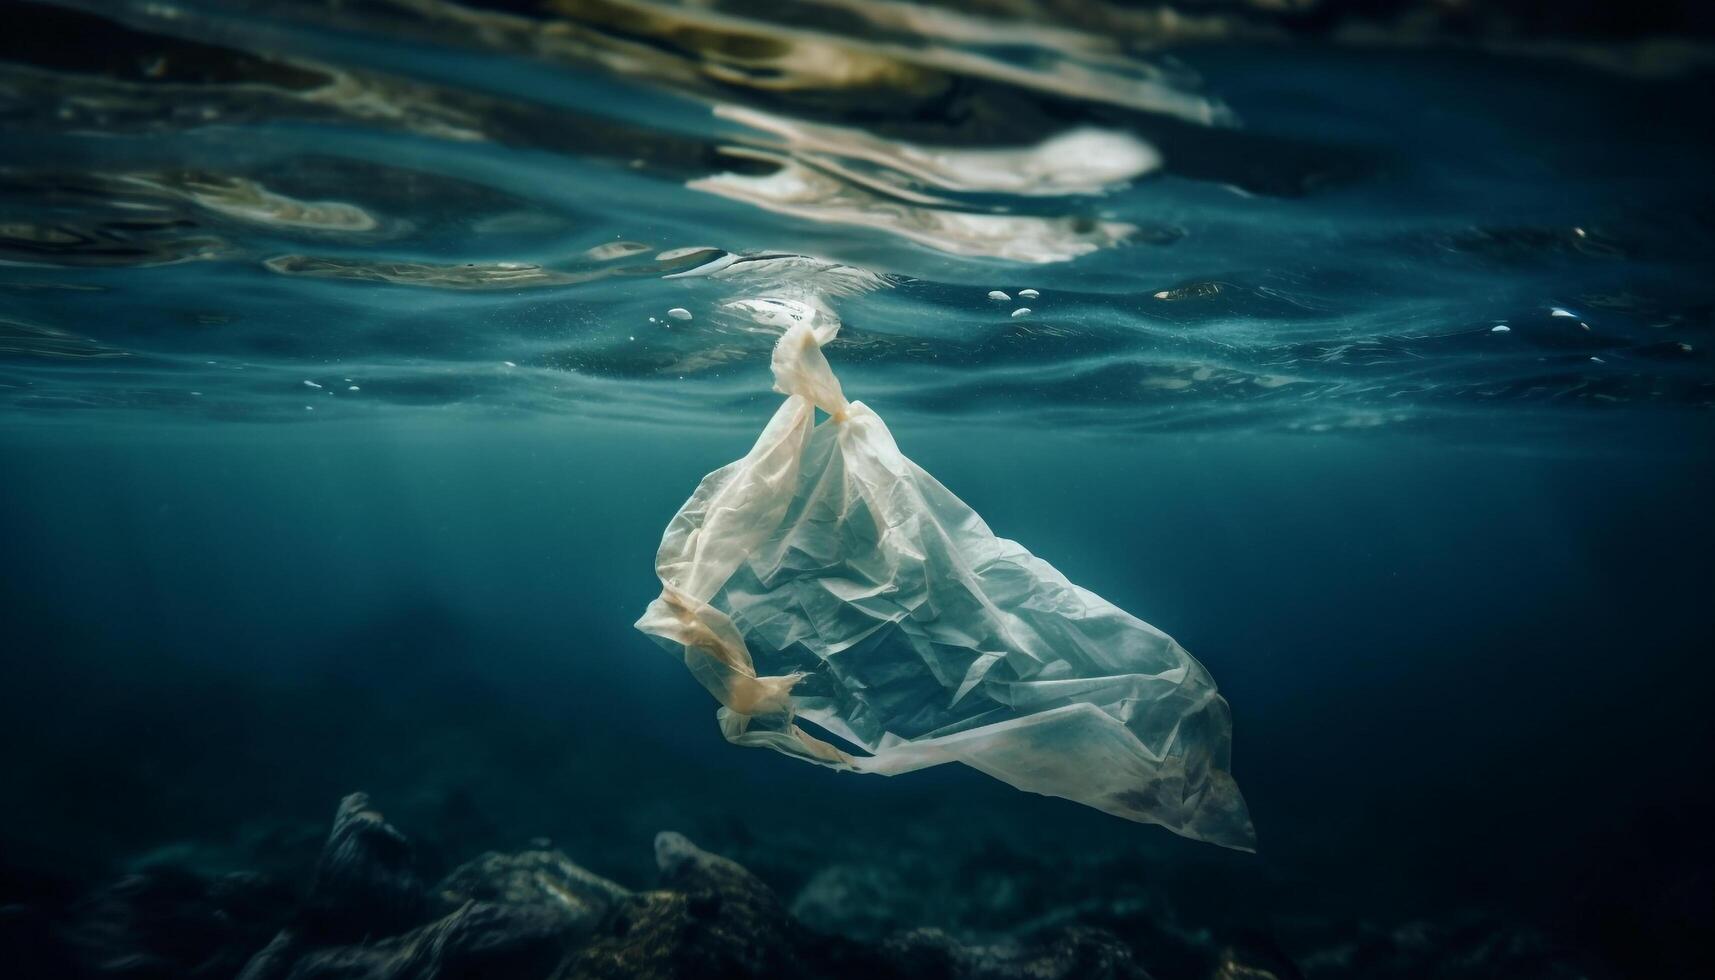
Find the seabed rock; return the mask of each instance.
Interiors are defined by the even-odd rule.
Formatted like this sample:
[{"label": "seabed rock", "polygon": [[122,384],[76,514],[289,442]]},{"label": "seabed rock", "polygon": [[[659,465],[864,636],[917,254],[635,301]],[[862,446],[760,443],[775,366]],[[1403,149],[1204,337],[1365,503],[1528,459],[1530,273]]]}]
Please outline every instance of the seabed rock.
[{"label": "seabed rock", "polygon": [[632,894],[628,889],[579,867],[560,851],[542,848],[513,854],[489,852],[451,872],[436,889],[436,900],[449,911],[473,902],[495,903],[510,907],[535,909],[559,922],[562,928],[581,935],[592,931],[609,910]]},{"label": "seabed rock", "polygon": [[550,976],[565,954],[569,940],[558,918],[539,909],[472,902],[443,918],[399,936],[354,945],[308,948],[289,932],[283,932],[251,961],[240,975],[241,980],[337,980],[451,980],[455,978],[529,978]]},{"label": "seabed rock", "polygon": [[738,863],[702,851],[683,836],[670,832],[659,834],[654,845],[663,889],[639,894],[620,904],[588,946],[578,952],[561,975],[565,980],[595,980],[605,978],[823,976],[808,963],[805,932],[792,921],[773,892]]},{"label": "seabed rock", "polygon": [[1149,980],[1149,974],[1133,962],[1132,950],[1112,934],[1099,928],[1069,927],[1044,936],[1043,941],[1027,945],[966,946],[937,929],[919,929],[885,940],[881,949],[898,963],[911,965],[910,977],[979,977],[991,980],[1034,980],[1038,978],[1102,978],[1106,980]]},{"label": "seabed rock", "polygon": [[341,802],[311,890],[298,915],[244,966],[239,980],[621,980],[778,977],[883,980],[1139,980],[1146,977],[1121,941],[1097,929],[1067,929],[1029,946],[972,947],[934,931],[913,932],[877,945],[816,932],[794,918],[770,888],[740,864],[701,849],[679,833],[663,832],[655,840],[659,888],[637,893],[587,871],[556,850],[536,849],[512,854],[488,853],[455,869],[432,890],[420,884],[408,839],[373,809],[361,793]]},{"label": "seabed rock", "polygon": [[290,912],[291,894],[284,886],[262,875],[242,871],[207,879],[186,871],[162,868],[130,874],[87,895],[73,911],[74,921],[61,935],[67,955],[59,969],[96,975],[132,978],[204,978],[224,980],[233,976],[256,945]]},{"label": "seabed rock", "polygon": [[[749,869],[669,831],[656,836],[657,887],[635,892],[585,869],[541,840],[516,853],[486,852],[426,886],[412,842],[357,793],[341,800],[306,894],[299,896],[274,879],[254,873],[204,874],[163,866],[129,874],[78,899],[65,883],[12,881],[12,893],[36,897],[0,907],[0,976],[17,977],[248,980],[741,980],[1150,980],[1139,955],[1165,980],[1345,980],[1439,976],[1574,978],[1584,976],[1539,934],[1485,917],[1385,930],[1315,918],[1254,934],[1183,927],[1166,905],[1078,902],[1003,941],[973,943],[940,928],[899,929],[899,922],[922,921],[937,897],[902,877],[857,865],[831,865],[808,879],[790,908]],[[1006,883],[1004,855],[981,860],[988,876],[952,886],[957,891],[1030,887],[1021,881]],[[1051,905],[1082,891],[1075,881]],[[977,914],[999,899],[992,899],[965,910]]]},{"label": "seabed rock", "polygon": [[239,975],[240,980],[445,980],[452,978],[548,978],[627,890],[580,868],[559,852],[536,850],[513,855],[487,854],[454,870],[431,894],[418,877],[410,841],[369,806],[368,798],[359,792],[341,801],[310,892],[298,919],[251,959]]},{"label": "seabed rock", "polygon": [[591,943],[576,953],[556,980],[661,980],[704,977],[760,978],[777,977],[941,980],[1147,980],[1148,975],[1133,963],[1131,951],[1112,935],[1097,929],[1063,929],[1024,946],[969,947],[936,930],[919,930],[874,945],[815,932],[791,916],[771,889],[738,863],[701,850],[679,833],[659,833],[654,843],[663,889],[634,896],[618,907]]},{"label": "seabed rock", "polygon": [[387,935],[421,922],[426,906],[425,890],[415,871],[415,853],[407,838],[370,807],[367,795],[355,792],[341,800],[329,838],[318,862],[310,899],[306,906],[304,928],[318,939],[356,938],[372,935]]}]

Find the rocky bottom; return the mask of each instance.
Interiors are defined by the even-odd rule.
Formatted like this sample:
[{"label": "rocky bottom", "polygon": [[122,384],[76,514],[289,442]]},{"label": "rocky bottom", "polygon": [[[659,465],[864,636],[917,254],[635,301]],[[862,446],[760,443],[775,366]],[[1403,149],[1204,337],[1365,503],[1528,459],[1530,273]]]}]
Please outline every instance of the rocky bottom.
[{"label": "rocky bottom", "polygon": [[[342,800],[307,889],[302,895],[263,872],[205,874],[164,866],[133,873],[83,895],[58,894],[46,885],[0,909],[0,971],[11,977],[237,978],[241,980],[580,980],[584,978],[910,978],[914,980],[1035,980],[1178,977],[1224,980],[1312,977],[1581,977],[1589,974],[1533,931],[1482,920],[1376,929],[1286,922],[1287,942],[1272,934],[1217,936],[1145,907],[1088,909],[1032,925],[1003,940],[954,935],[936,927],[865,934],[864,923],[885,920],[886,890],[854,869],[814,876],[789,907],[761,879],[733,860],[704,851],[681,834],[663,831],[654,840],[658,881],[637,891],[587,870],[548,845],[511,853],[489,852],[458,866],[433,886],[422,879],[414,845],[359,793]],[[825,928],[843,919],[858,927],[843,934]]]}]

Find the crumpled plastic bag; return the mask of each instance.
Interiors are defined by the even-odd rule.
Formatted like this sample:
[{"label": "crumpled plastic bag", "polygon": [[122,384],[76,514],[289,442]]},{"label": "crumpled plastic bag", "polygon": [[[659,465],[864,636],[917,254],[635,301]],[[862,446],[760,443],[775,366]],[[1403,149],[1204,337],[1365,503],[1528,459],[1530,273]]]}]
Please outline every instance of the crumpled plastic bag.
[{"label": "crumpled plastic bag", "polygon": [[721,705],[717,720],[726,739],[846,770],[892,775],[950,762],[963,763],[1022,790],[1070,799],[1127,819],[1159,824],[1183,835],[1239,849],[1254,849],[1254,834],[1244,801],[1229,773],[1230,713],[1207,671],[1167,635],[1075,584],[1017,543],[995,535],[975,512],[901,453],[881,418],[860,402],[848,402],[821,349],[839,329],[827,308],[789,300],[750,300],[737,305],[760,323],[786,327],[772,354],[775,389],[787,397],[746,456],[706,476],[667,527],[656,558],[663,591],[635,625],[675,653]]}]

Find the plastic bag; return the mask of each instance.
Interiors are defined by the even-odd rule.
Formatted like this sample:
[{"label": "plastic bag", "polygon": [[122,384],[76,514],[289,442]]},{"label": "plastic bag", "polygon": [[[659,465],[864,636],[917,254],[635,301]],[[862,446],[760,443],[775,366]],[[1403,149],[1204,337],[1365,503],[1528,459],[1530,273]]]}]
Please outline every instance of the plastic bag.
[{"label": "plastic bag", "polygon": [[1205,669],[1164,633],[1083,589],[1015,542],[995,536],[977,514],[900,452],[882,419],[860,402],[848,402],[821,349],[839,329],[826,307],[790,300],[748,300],[736,305],[759,322],[786,327],[771,358],[776,390],[788,396],[746,456],[706,476],[666,529],[655,565],[664,589],[636,625],[672,650],[722,705],[716,716],[726,739],[842,769],[890,775],[958,761],[1022,790],[1070,799],[1127,819],[1159,824],[1186,836],[1248,851],[1255,835],[1229,766],[1230,710]]}]

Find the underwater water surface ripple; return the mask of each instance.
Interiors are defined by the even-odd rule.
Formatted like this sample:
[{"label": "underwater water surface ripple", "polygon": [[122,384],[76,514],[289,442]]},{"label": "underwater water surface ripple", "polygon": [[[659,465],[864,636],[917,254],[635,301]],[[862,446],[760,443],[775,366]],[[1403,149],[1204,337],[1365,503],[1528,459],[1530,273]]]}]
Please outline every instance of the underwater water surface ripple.
[{"label": "underwater water surface ripple", "polygon": [[[1240,40],[1157,49],[1082,25],[886,4],[586,3],[463,5],[435,0],[295,4],[170,2],[7,3],[0,74],[0,405],[15,418],[76,419],[107,411],[172,418],[306,421],[424,410],[680,421],[764,406],[771,333],[731,303],[811,278],[838,306],[846,328],[830,351],[854,391],[898,416],[977,414],[1072,428],[1271,431],[1424,430],[1503,442],[1576,431],[1613,418],[1665,430],[1715,403],[1708,265],[1715,238],[1700,102],[1708,66],[1396,45],[1292,45],[1230,29]],[[1152,20],[1159,41],[1185,40]]]}]

